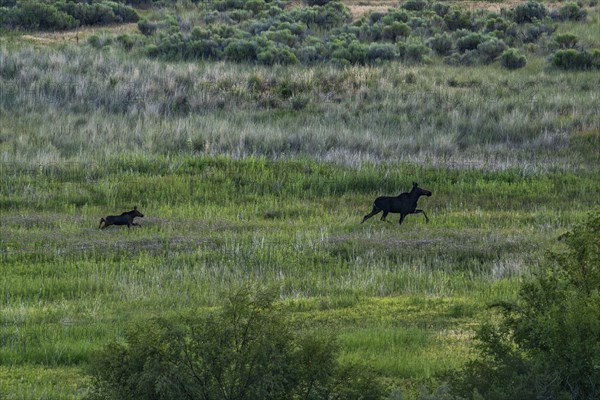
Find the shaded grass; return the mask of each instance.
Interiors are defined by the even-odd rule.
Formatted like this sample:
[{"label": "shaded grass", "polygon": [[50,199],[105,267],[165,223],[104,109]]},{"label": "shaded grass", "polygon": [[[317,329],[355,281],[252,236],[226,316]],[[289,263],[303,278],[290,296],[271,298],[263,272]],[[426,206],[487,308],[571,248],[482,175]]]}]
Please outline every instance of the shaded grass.
[{"label": "shaded grass", "polygon": [[[84,47],[64,46],[58,49],[3,46],[0,67],[1,143],[4,161],[28,161],[39,164],[68,160],[85,160],[110,157],[124,152],[144,156],[181,154],[228,155],[233,157],[262,156],[277,158],[304,156],[359,166],[363,162],[407,161],[454,167],[474,166],[487,169],[520,168],[597,168],[598,154],[578,142],[582,132],[597,145],[598,119],[597,73],[592,72],[565,72],[545,69],[543,62],[532,55],[531,66],[519,71],[506,71],[499,67],[461,68],[441,65],[411,66],[390,63],[374,67],[264,67],[218,63],[170,64],[133,57],[116,51],[100,52]],[[306,106],[296,110],[292,102],[299,97],[306,99]]]}]

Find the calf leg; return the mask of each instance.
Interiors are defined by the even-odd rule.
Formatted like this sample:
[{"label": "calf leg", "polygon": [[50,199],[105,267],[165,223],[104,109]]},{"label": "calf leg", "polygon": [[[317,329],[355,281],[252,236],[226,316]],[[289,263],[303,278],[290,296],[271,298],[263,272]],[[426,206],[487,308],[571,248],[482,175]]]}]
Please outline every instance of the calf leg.
[{"label": "calf leg", "polygon": [[381,212],[382,210],[375,206],[374,206],[371,212],[363,217],[361,224],[365,222],[368,219],[377,214]]},{"label": "calf leg", "polygon": [[384,211],[384,212],[381,218],[379,219],[384,222],[386,221],[386,218],[389,212],[388,211]]},{"label": "calf leg", "polygon": [[426,223],[430,222],[429,221],[429,220],[424,210],[418,209],[413,212],[416,214],[421,213],[423,214],[426,220]]}]

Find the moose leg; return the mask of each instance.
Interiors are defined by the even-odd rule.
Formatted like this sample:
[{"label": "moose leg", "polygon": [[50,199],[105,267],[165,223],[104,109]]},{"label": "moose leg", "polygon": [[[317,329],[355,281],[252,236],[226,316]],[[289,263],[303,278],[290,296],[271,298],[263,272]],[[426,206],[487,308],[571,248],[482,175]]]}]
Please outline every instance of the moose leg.
[{"label": "moose leg", "polygon": [[368,219],[382,211],[382,210],[374,206],[371,212],[363,217],[361,224],[365,222]]},{"label": "moose leg", "polygon": [[403,221],[406,215],[407,214],[401,213],[401,218],[400,216],[399,224],[402,224]]},{"label": "moose leg", "polygon": [[386,218],[389,212],[388,211],[384,211],[384,212],[381,218],[379,219],[384,222],[386,221]]},{"label": "moose leg", "polygon": [[426,223],[430,222],[429,221],[429,220],[424,210],[418,209],[413,212],[416,214],[421,213],[423,214],[426,220]]}]

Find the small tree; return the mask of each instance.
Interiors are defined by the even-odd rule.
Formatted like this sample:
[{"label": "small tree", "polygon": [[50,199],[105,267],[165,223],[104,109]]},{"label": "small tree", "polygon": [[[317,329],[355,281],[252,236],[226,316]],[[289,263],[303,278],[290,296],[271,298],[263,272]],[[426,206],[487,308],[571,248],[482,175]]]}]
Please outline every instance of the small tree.
[{"label": "small tree", "polygon": [[155,319],[137,324],[130,329],[123,342],[112,343],[99,353],[92,363],[93,387],[88,399],[153,399],[157,400],[194,399],[228,400],[281,399],[320,399],[327,400],[336,398],[374,400],[382,398],[383,393],[373,374],[366,370],[338,365],[338,348],[334,340],[313,335],[301,335],[295,331],[275,303],[275,292],[271,290],[252,291],[246,287],[231,294],[221,309],[198,319],[189,319],[181,323],[162,319]]},{"label": "small tree", "polygon": [[521,289],[518,304],[502,305],[503,315],[499,323],[490,322],[483,324],[477,335],[481,357],[469,363],[462,373],[454,377],[454,387],[460,396],[470,399],[477,393],[480,397],[491,400],[528,399],[542,398],[549,399],[589,400],[600,398],[600,291],[600,211],[589,215],[588,219],[561,237],[562,247],[552,255],[533,280],[524,284]]}]

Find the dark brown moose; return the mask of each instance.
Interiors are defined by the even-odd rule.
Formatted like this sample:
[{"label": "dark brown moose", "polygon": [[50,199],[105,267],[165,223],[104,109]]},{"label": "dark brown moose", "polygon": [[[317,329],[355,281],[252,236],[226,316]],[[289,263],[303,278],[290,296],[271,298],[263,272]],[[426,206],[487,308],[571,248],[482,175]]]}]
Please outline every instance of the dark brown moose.
[{"label": "dark brown moose", "polygon": [[139,224],[133,222],[135,217],[144,217],[144,215],[137,210],[137,207],[134,207],[134,209],[128,212],[124,212],[120,215],[116,216],[108,216],[104,218],[101,218],[99,228],[103,229],[111,225],[126,225],[129,229],[132,225],[139,226]]},{"label": "dark brown moose", "polygon": [[399,222],[401,225],[406,215],[421,213],[425,216],[426,222],[430,222],[425,212],[420,209],[416,209],[417,203],[420,196],[430,196],[433,194],[429,191],[421,188],[419,188],[417,182],[413,182],[413,186],[411,191],[407,193],[403,193],[396,197],[390,197],[386,196],[378,197],[374,202],[372,211],[363,217],[362,224],[371,217],[383,211],[381,221],[385,221],[388,213],[400,213],[401,215]]}]

